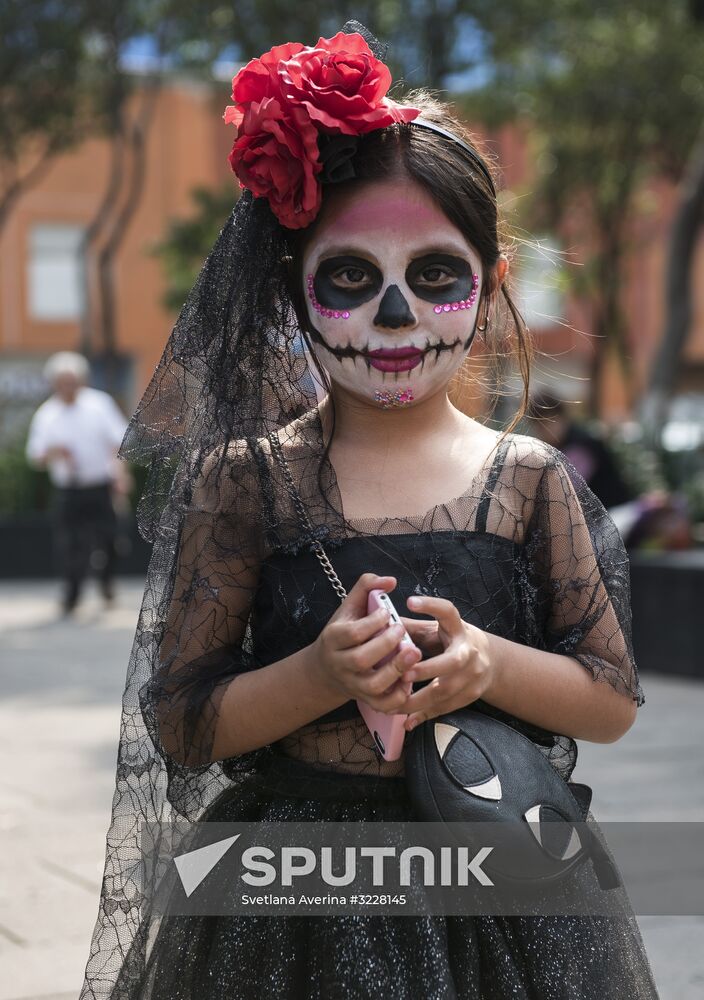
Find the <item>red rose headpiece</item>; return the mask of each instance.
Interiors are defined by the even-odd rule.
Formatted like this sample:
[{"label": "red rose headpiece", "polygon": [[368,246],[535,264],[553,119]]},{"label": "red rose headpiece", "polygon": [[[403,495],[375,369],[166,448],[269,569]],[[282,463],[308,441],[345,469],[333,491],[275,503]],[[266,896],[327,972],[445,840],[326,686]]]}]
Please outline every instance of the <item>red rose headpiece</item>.
[{"label": "red rose headpiece", "polygon": [[[291,42],[274,48],[257,59],[253,59],[233,78],[232,105],[228,107],[222,117],[238,129],[229,160],[242,188],[248,188],[255,197],[266,197],[281,225],[293,229],[304,228],[314,220],[321,206],[321,174],[338,180],[350,175],[338,168],[354,151],[355,137],[397,122],[411,122],[421,114],[419,109],[399,105],[385,97],[391,84],[390,70],[372,51],[361,34],[340,32],[330,39],[320,38],[314,48]],[[339,136],[334,144],[330,136]]]}]

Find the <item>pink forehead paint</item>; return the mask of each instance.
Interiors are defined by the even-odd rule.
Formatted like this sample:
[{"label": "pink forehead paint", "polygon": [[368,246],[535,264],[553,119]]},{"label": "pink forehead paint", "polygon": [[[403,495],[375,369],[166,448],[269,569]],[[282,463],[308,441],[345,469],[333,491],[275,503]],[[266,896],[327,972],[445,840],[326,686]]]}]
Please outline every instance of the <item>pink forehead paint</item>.
[{"label": "pink forehead paint", "polygon": [[392,195],[377,195],[366,198],[354,199],[351,204],[338,215],[330,227],[330,232],[334,234],[340,233],[348,237],[356,231],[363,232],[379,229],[397,228],[407,220],[413,232],[417,232],[419,225],[447,225],[448,221],[440,210],[427,205],[421,201],[412,200]]}]

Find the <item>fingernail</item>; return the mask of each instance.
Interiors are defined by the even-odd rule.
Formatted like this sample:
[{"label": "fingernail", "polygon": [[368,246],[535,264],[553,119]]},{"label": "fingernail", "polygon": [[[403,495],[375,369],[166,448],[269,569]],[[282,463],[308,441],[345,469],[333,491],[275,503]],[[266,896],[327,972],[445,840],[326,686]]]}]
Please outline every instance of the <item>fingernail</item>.
[{"label": "fingernail", "polygon": [[413,596],[408,598],[407,604],[411,607],[415,607],[419,606],[421,602],[421,597]]}]

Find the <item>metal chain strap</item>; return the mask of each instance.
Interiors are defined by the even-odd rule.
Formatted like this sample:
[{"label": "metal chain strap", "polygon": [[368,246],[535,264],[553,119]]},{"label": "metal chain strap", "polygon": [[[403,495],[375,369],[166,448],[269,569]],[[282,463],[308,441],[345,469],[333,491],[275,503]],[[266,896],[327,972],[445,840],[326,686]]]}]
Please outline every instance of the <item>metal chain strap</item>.
[{"label": "metal chain strap", "polygon": [[346,590],[339,578],[321,542],[314,537],[314,530],[302,499],[296,487],[287,462],[284,456],[278,436],[274,431],[268,435],[272,450],[282,469],[288,490],[302,525],[309,537],[311,546],[335,592],[342,602],[348,596]]}]

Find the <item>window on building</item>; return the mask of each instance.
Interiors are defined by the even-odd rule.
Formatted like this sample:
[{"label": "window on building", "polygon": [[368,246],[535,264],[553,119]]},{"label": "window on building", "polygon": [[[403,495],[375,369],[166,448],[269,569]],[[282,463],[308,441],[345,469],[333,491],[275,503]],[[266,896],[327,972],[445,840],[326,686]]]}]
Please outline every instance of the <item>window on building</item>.
[{"label": "window on building", "polygon": [[29,311],[32,318],[47,321],[66,321],[79,320],[83,313],[84,298],[83,279],[83,263],[81,251],[83,227],[66,224],[37,224],[30,230],[28,272],[28,291]]},{"label": "window on building", "polygon": [[555,237],[537,237],[531,241],[536,245],[520,245],[516,264],[518,273],[514,285],[517,301],[528,326],[533,330],[549,328],[561,322],[564,318],[564,286],[565,278],[561,250]]}]

